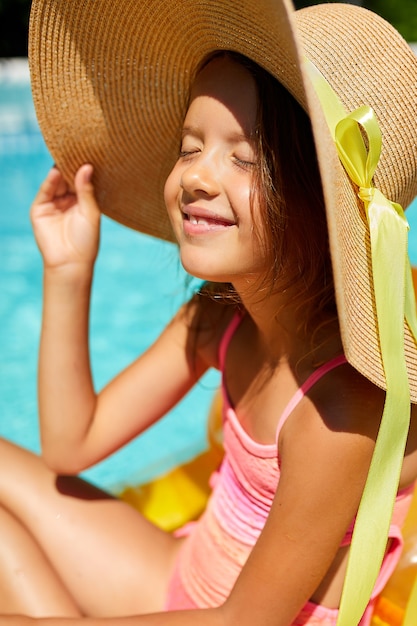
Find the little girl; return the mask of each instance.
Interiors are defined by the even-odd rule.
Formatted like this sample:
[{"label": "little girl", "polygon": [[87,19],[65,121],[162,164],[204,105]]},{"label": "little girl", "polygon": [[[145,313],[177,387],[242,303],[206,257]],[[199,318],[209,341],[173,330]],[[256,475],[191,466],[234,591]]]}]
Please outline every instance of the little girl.
[{"label": "little girl", "polygon": [[[416,59],[398,34],[377,16],[351,5],[321,5],[295,13],[288,2],[260,0],[124,3],[102,0],[93,9],[65,0],[35,0],[32,14],[31,57],[34,95],[40,121],[57,163],[41,186],[30,214],[44,264],[44,307],[39,362],[39,409],[42,444],[42,459],[0,440],[0,624],[91,625],[325,626],[336,625],[354,525],[384,412],[385,388],[392,389],[385,361],[377,276],[365,209],[381,191],[405,207],[417,193]],[[202,290],[180,310],[153,346],[99,393],[93,388],[88,347],[88,318],[93,269],[99,245],[100,210],[145,231],[169,237],[160,204],[160,175],[168,152],[171,170],[164,187],[165,205],[185,270],[207,282]],[[74,476],[136,437],[173,407],[211,366],[222,372],[224,460],[212,479],[213,493],[202,517],[171,536],[155,527],[136,510]],[[332,120],[341,102],[349,111],[372,104],[383,139],[383,152],[373,180],[363,184],[341,166],[332,141]],[[360,625],[369,625],[374,598],[396,565],[401,549],[401,526],[409,506],[417,471],[417,423],[411,419],[382,566]],[[400,334],[405,332],[405,348],[391,347],[390,357],[407,363],[411,401],[417,402],[416,344],[400,309]],[[312,83],[331,91],[321,110]],[[403,305],[403,272],[393,272]],[[378,132],[364,142],[372,154]],[[389,300],[388,312],[398,309],[396,298]],[[374,114],[366,108],[365,127]],[[396,408],[401,419],[402,390]],[[171,146],[178,130],[175,159]],[[134,110],[135,124],[126,123]]]}]

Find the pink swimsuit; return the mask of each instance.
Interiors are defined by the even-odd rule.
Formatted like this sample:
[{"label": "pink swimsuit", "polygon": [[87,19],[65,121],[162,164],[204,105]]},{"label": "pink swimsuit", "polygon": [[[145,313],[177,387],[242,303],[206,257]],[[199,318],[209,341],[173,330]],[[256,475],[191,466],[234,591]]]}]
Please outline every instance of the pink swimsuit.
[{"label": "pink swimsuit", "polygon": [[[225,456],[219,471],[214,473],[212,480],[213,491],[205,511],[198,521],[187,525],[183,531],[187,538],[180,550],[168,591],[165,610],[173,610],[214,607],[225,601],[262,530],[269,513],[279,480],[280,472],[276,444],[261,444],[251,439],[243,429],[231,405],[223,381],[224,427],[224,442]],[[392,539],[389,552],[386,556],[374,591],[373,598],[380,592],[394,569],[401,553],[402,541],[400,529],[410,505],[413,489],[409,488],[398,493],[389,535]],[[294,622],[292,626],[335,626],[339,611],[308,602]],[[346,362],[345,356],[341,356],[328,362],[313,373],[298,390],[285,409],[278,423],[277,440],[281,429],[295,407],[311,387],[330,370]],[[237,314],[232,320],[223,337],[220,348],[220,366],[223,373],[227,347],[242,318]],[[369,625],[373,604],[372,600],[359,626]],[[350,545],[353,523],[342,544]]]}]

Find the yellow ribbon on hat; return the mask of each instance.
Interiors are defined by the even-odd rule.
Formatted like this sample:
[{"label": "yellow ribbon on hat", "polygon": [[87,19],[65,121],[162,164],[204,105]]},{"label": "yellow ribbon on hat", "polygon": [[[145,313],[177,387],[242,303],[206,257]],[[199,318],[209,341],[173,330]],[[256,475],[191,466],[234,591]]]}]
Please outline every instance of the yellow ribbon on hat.
[{"label": "yellow ribbon on hat", "polygon": [[[349,114],[325,78],[310,60],[305,59],[305,64],[320,102],[342,163],[349,177],[359,188],[358,194],[364,204],[370,232],[372,272],[381,356],[386,380],[386,398],[379,431],[365,487],[356,520],[338,619],[337,626],[353,626],[359,623],[371,596],[384,557],[391,518],[398,486],[410,421],[410,394],[404,347],[404,320],[405,318],[415,339],[417,335],[417,320],[414,291],[410,264],[408,258],[408,224],[401,206],[387,199],[371,182],[379,161],[382,141],[380,128],[374,112],[369,106],[363,106]],[[408,606],[407,617],[413,625],[417,623],[417,606]]]}]

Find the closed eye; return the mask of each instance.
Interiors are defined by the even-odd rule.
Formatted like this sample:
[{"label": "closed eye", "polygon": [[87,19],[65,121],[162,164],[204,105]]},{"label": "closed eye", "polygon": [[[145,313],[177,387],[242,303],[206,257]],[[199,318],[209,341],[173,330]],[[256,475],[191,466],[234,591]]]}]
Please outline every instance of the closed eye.
[{"label": "closed eye", "polygon": [[245,169],[251,169],[255,167],[256,166],[256,162],[247,160],[244,160],[237,157],[234,157],[234,162],[236,166]]},{"label": "closed eye", "polygon": [[194,155],[195,154],[199,153],[199,150],[197,149],[193,149],[191,150],[180,150],[179,155],[180,158],[185,159],[186,159]]}]

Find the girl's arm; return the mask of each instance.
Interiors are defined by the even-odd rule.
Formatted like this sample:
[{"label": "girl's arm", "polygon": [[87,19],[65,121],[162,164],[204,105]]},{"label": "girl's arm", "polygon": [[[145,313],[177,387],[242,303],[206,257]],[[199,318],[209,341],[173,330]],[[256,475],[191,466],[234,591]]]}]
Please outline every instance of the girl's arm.
[{"label": "girl's arm", "polygon": [[88,347],[88,324],[91,286],[94,266],[99,246],[100,213],[94,199],[91,181],[92,167],[87,165],[79,170],[75,178],[75,193],[71,190],[58,170],[53,168],[41,186],[31,209],[31,218],[35,237],[43,258],[44,267],[43,284],[43,309],[38,371],[38,396],[42,446],[47,461],[51,452],[56,451],[57,458],[63,448],[62,439],[67,437],[69,448],[79,436],[95,406],[95,395],[92,383]]},{"label": "girl's arm", "polygon": [[81,167],[75,178],[75,193],[69,189],[59,171],[54,168],[45,180],[33,205],[31,215],[35,236],[43,257],[44,265],[44,299],[39,364],[39,401],[41,434],[43,454],[48,465],[58,473],[76,473],[107,456],[163,415],[185,394],[207,367],[197,356],[193,360],[192,306],[180,311],[156,343],[149,350],[99,394],[95,392],[91,376],[88,335],[90,296],[94,265],[98,250],[100,213],[95,200],[91,179],[92,169],[89,165]]}]

